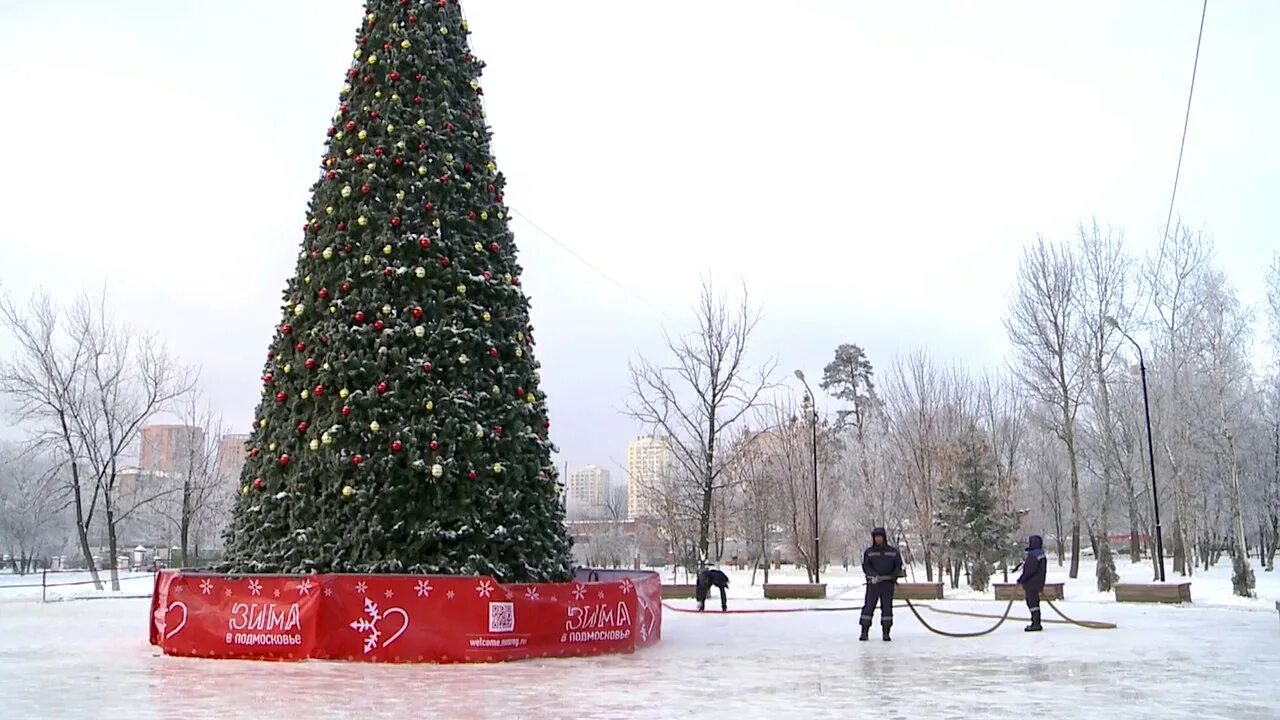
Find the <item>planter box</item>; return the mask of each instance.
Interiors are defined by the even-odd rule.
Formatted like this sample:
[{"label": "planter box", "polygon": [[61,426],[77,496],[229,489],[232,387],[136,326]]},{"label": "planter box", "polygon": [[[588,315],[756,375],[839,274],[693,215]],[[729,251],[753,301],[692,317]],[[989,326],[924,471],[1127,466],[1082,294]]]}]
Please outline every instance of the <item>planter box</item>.
[{"label": "planter box", "polygon": [[826,584],[778,584],[774,583],[763,585],[764,597],[768,599],[823,599],[827,597]]},{"label": "planter box", "polygon": [[[1011,583],[994,583],[993,587],[996,601],[1025,601],[1025,593],[1021,586]],[[1064,597],[1064,583],[1046,583],[1040,596],[1042,600],[1061,601]]]},{"label": "planter box", "polygon": [[1191,582],[1182,583],[1118,583],[1113,587],[1117,602],[1144,603],[1191,603]]},{"label": "planter box", "polygon": [[696,585],[692,584],[663,584],[661,587],[661,595],[662,599],[692,599],[696,597]]},{"label": "planter box", "polygon": [[918,583],[898,582],[894,598],[913,600],[943,600],[943,583]]}]

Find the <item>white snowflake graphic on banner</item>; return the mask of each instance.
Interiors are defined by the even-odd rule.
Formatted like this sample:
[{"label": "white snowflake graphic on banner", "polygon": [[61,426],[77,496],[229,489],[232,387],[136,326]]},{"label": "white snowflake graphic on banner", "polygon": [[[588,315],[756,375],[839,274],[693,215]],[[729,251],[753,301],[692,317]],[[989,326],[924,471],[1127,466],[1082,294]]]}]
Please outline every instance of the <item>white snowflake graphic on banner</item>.
[{"label": "white snowflake graphic on banner", "polygon": [[273,596],[278,599],[281,595],[281,589],[277,588],[273,590]]},{"label": "white snowflake graphic on banner", "polygon": [[455,598],[456,595],[454,590],[449,590],[446,594],[447,599],[451,600]]},{"label": "white snowflake graphic on banner", "polygon": [[324,597],[333,597],[335,591],[330,587],[325,587],[323,591]]},{"label": "white snowflake graphic on banner", "polygon": [[428,580],[419,580],[416,584],[415,589],[418,597],[429,598],[432,587]]},{"label": "white snowflake graphic on banner", "polygon": [[233,592],[231,588],[230,589],[229,587],[224,589],[224,596],[229,598],[233,596]]},{"label": "white snowflake graphic on banner", "polygon": [[526,589],[526,599],[531,600],[538,600],[540,596],[538,591],[536,587],[531,586]]},{"label": "white snowflake graphic on banner", "polygon": [[[368,654],[378,647],[387,647],[406,631],[409,625],[409,616],[402,608],[394,607],[381,611],[376,603],[370,598],[366,598],[364,602],[364,615],[356,620],[351,622],[349,626],[353,629],[365,635],[363,645],[364,653]],[[381,626],[383,622],[390,618],[398,616],[403,623],[383,640],[383,633],[390,629]]]},{"label": "white snowflake graphic on banner", "polygon": [[211,595],[213,588],[213,583],[211,579],[206,578],[206,579],[201,580],[200,585],[201,593],[204,595]]},{"label": "white snowflake graphic on banner", "polygon": [[304,581],[297,584],[296,589],[300,597],[305,595],[309,596],[314,585],[311,579],[307,577]]},{"label": "white snowflake graphic on banner", "polygon": [[256,579],[251,579],[249,582],[248,588],[251,595],[257,596],[261,594],[262,588],[261,582]]},{"label": "white snowflake graphic on banner", "polygon": [[634,585],[630,578],[623,578],[620,584],[621,592],[625,595],[630,593],[633,589]]},{"label": "white snowflake graphic on banner", "polygon": [[572,593],[574,599],[580,601],[584,599],[587,592],[585,585],[581,584],[577,584]]},{"label": "white snowflake graphic on banner", "polygon": [[477,585],[476,590],[481,598],[489,598],[493,592],[494,588],[493,584],[487,580],[483,580]]},{"label": "white snowflake graphic on banner", "polygon": [[362,581],[358,581],[355,587],[355,591],[359,594],[364,595],[368,588],[367,584]]},{"label": "white snowflake graphic on banner", "polygon": [[392,599],[394,596],[394,592],[391,588],[384,591],[384,597],[387,599]]}]

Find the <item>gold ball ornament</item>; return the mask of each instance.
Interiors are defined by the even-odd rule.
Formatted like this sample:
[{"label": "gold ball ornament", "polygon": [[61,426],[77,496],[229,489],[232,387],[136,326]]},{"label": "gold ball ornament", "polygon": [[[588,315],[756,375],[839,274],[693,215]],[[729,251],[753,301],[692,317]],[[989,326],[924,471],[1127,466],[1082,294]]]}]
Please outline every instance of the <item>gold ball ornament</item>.
[{"label": "gold ball ornament", "polygon": [[353,497],[355,493],[355,490],[352,486],[348,485],[342,488],[342,496],[347,499],[349,499]]},{"label": "gold ball ornament", "polygon": [[480,87],[480,83],[478,79],[472,79],[470,82],[470,87],[474,90],[478,90]]},{"label": "gold ball ornament", "polygon": [[382,252],[384,255],[388,255],[392,254],[393,249],[391,245],[387,244],[382,248]]},{"label": "gold ball ornament", "polygon": [[342,388],[339,392],[339,396],[341,399],[345,399],[349,397],[350,393],[348,389]]},{"label": "gold ball ornament", "polygon": [[521,348],[516,348],[514,352],[515,356],[518,358],[523,356],[523,352]]},{"label": "gold ball ornament", "polygon": [[368,65],[372,65],[376,64],[378,60],[376,55],[370,55],[368,59],[367,60]]},{"label": "gold ball ornament", "polygon": [[366,216],[360,215],[357,219],[357,224],[362,227],[367,226],[368,220]]},{"label": "gold ball ornament", "polygon": [[484,427],[478,424],[474,427],[474,434],[476,438],[483,438],[485,433]]},{"label": "gold ball ornament", "polygon": [[331,368],[330,363],[326,362],[322,365],[322,369],[325,371],[329,371]]},{"label": "gold ball ornament", "polygon": [[300,303],[293,308],[294,316],[301,316],[305,311],[305,305]]},{"label": "gold ball ornament", "polygon": [[263,428],[267,427],[268,423],[268,419],[262,418],[264,419],[260,419],[258,424],[259,428]]},{"label": "gold ball ornament", "polygon": [[415,268],[414,272],[417,278],[422,279],[420,278],[425,278],[426,274],[427,274],[425,268],[421,266]]},{"label": "gold ball ornament", "polygon": [[429,400],[424,403],[424,409],[429,412],[432,412],[434,409],[434,402]]},{"label": "gold ball ornament", "polygon": [[486,167],[490,173],[495,173],[497,168],[494,162],[490,161]]},{"label": "gold ball ornament", "polygon": [[304,277],[304,283],[309,284],[311,283],[312,279],[311,275],[309,274]]},{"label": "gold ball ornament", "polygon": [[292,370],[291,364],[286,364],[282,369],[285,374],[290,374]]},{"label": "gold ball ornament", "polygon": [[393,312],[391,306],[384,304],[380,310],[382,315],[389,315]]},{"label": "gold ball ornament", "polygon": [[331,247],[326,247],[322,252],[322,257],[326,260],[331,260],[333,256],[333,251]]},{"label": "gold ball ornament", "polygon": [[483,211],[480,213],[480,217],[482,221],[487,221],[489,218],[487,211]]},{"label": "gold ball ornament", "polygon": [[536,398],[534,394],[530,393],[525,395],[525,402],[528,404],[532,404],[536,402]]},{"label": "gold ball ornament", "polygon": [[446,153],[443,157],[444,162],[450,164],[454,162],[454,157],[452,153]]},{"label": "gold ball ornament", "polygon": [[403,49],[409,49],[411,45],[410,44],[409,40],[406,39],[401,41],[400,47]]},{"label": "gold ball ornament", "polygon": [[348,83],[344,83],[341,88],[340,91],[341,94],[349,94],[352,90],[352,86]]},{"label": "gold ball ornament", "polygon": [[265,397],[267,394],[267,389],[264,387],[260,389],[260,395]]},{"label": "gold ball ornament", "polygon": [[360,130],[357,135],[358,139],[363,141],[367,139],[368,135],[366,130]]},{"label": "gold ball ornament", "polygon": [[428,171],[426,167],[420,165],[417,169],[418,174],[421,176],[425,176]]},{"label": "gold ball ornament", "polygon": [[383,95],[381,90],[377,90],[376,92],[375,90],[375,98],[380,99],[381,99]]},{"label": "gold ball ornament", "polygon": [[444,35],[448,35],[448,28],[442,25],[439,29],[439,34]]},{"label": "gold ball ornament", "polygon": [[416,123],[419,128],[425,128],[426,124],[426,122],[424,118],[419,118]]},{"label": "gold ball ornament", "polygon": [[332,435],[327,432],[322,434],[320,439],[321,443],[326,446],[331,444],[333,440]]},{"label": "gold ball ornament", "polygon": [[467,355],[463,354],[458,357],[457,362],[462,365],[465,365],[469,363],[469,359]]},{"label": "gold ball ornament", "polygon": [[377,433],[380,429],[380,424],[376,421],[370,422],[369,429],[373,432]]},{"label": "gold ball ornament", "polygon": [[396,193],[396,197],[398,201],[403,201],[405,197],[405,195],[404,191],[399,191]]},{"label": "gold ball ornament", "polygon": [[268,450],[271,452],[275,452],[276,451],[278,446],[275,442],[271,442],[268,446]]},{"label": "gold ball ornament", "polygon": [[359,59],[363,54],[363,53],[362,49],[358,48],[354,50],[353,54],[354,58]]},{"label": "gold ball ornament", "polygon": [[247,495],[249,490],[249,486],[246,484],[247,485],[242,485],[240,489],[240,493],[242,496]]},{"label": "gold ball ornament", "polygon": [[483,321],[487,323],[491,322],[492,318],[491,314],[486,310],[482,315]]},{"label": "gold ball ornament", "polygon": [[442,477],[444,471],[442,465],[438,464],[433,464],[431,469],[431,473],[433,477],[438,479]]},{"label": "gold ball ornament", "polygon": [[476,242],[473,247],[475,251],[480,252],[484,252],[484,248],[482,244],[480,242]]},{"label": "gold ball ornament", "polygon": [[425,336],[425,326],[419,325],[413,328],[414,335],[420,338]]},{"label": "gold ball ornament", "polygon": [[460,295],[465,295],[467,291],[466,286],[460,283],[456,288],[456,292]]},{"label": "gold ball ornament", "polygon": [[310,391],[304,389],[300,393],[300,397],[303,401],[309,399],[310,395]]},{"label": "gold ball ornament", "polygon": [[386,130],[388,134],[393,134],[395,131],[395,126],[390,124],[386,125]]},{"label": "gold ball ornament", "polygon": [[341,189],[340,193],[343,198],[349,198],[353,191],[351,187],[348,184]]},{"label": "gold ball ornament", "polygon": [[439,229],[441,226],[441,220],[438,218],[434,218],[432,223],[433,227]]},{"label": "gold ball ornament", "polygon": [[315,451],[319,450],[320,446],[320,442],[316,439],[312,439],[309,443],[309,448],[311,451]]},{"label": "gold ball ornament", "polygon": [[349,147],[345,149],[345,154],[349,157],[350,157],[354,155],[354,149]]},{"label": "gold ball ornament", "polygon": [[495,463],[492,467],[493,474],[498,475],[502,474],[504,471],[504,466],[500,463]]},{"label": "gold ball ornament", "polygon": [[367,254],[362,257],[362,261],[364,265],[372,265],[373,261],[373,257]]},{"label": "gold ball ornament", "polygon": [[326,214],[331,216],[334,212],[334,208],[331,206],[327,206],[325,209]]},{"label": "gold ball ornament", "polygon": [[338,131],[335,135],[335,139],[340,141],[345,138],[345,133],[342,131]]},{"label": "gold ball ornament", "polygon": [[331,305],[329,307],[329,312],[332,316],[332,314],[336,314],[337,310],[337,306]]}]

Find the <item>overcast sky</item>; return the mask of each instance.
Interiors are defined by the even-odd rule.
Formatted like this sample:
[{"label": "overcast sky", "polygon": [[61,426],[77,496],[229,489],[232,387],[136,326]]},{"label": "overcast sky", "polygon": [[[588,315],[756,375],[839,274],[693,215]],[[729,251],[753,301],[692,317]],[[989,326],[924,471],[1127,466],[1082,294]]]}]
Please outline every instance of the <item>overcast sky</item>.
[{"label": "overcast sky", "polygon": [[[661,352],[660,329],[686,329],[700,277],[709,273],[727,291],[744,281],[766,314],[755,348],[816,376],[838,342],[860,342],[879,366],[916,345],[974,365],[1000,363],[1008,347],[1002,323],[1020,248],[1038,234],[1063,239],[1089,217],[1123,228],[1134,252],[1145,252],[1159,236],[1167,211],[1200,14],[1198,0],[1072,3],[689,0],[638,3],[594,0],[464,0],[475,51],[488,65],[483,79],[498,165],[508,177],[507,202],[598,271],[519,218],[514,221],[557,442],[565,463],[616,466],[639,427],[618,413],[626,392],[628,356]],[[306,203],[362,13],[361,0],[75,1],[0,0],[0,153],[0,285],[21,297],[41,285],[63,299],[107,281],[115,306],[135,324],[163,334],[178,353],[203,367],[204,389],[238,431],[246,430],[258,397],[260,369],[286,279],[293,270]],[[1248,304],[1263,301],[1263,269],[1279,245],[1280,3],[1269,0],[1210,2],[1176,214],[1217,238],[1217,259]]]}]

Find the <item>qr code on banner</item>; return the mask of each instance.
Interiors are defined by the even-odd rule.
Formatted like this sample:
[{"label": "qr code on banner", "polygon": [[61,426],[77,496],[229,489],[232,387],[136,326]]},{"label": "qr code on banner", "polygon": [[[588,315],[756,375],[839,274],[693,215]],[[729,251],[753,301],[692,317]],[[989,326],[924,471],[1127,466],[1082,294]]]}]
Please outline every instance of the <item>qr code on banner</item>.
[{"label": "qr code on banner", "polygon": [[494,633],[502,633],[513,632],[515,626],[514,605],[510,602],[489,602],[489,632]]}]

